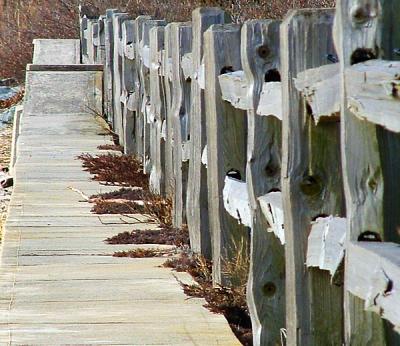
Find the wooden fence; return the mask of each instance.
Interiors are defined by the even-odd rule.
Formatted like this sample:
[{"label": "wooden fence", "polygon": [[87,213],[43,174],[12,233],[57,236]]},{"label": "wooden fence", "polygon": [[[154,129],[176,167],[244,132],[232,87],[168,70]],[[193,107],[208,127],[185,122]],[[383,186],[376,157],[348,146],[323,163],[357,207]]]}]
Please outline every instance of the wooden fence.
[{"label": "wooden fence", "polygon": [[187,223],[193,251],[213,259],[213,277],[216,284],[233,285],[232,279],[224,266],[239,253],[251,258],[247,293],[253,328],[255,345],[277,345],[283,341],[288,345],[399,345],[400,311],[400,178],[400,61],[400,1],[377,1],[339,0],[336,9],[304,9],[290,12],[282,22],[275,20],[251,20],[241,24],[232,24],[227,13],[217,8],[194,9],[192,22],[170,23],[143,15],[135,19],[114,9],[97,18],[81,18],[82,64],[104,64],[104,115],[118,134],[125,151],[141,157],[153,191],[172,197],[174,202],[174,223],[178,228]]}]

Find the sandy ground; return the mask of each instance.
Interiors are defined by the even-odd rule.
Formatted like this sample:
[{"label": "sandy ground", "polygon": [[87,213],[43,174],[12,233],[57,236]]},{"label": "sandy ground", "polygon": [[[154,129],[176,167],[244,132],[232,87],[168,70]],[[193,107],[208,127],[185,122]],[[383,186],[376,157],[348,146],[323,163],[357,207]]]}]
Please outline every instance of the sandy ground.
[{"label": "sandy ground", "polygon": [[[0,127],[0,167],[8,167],[9,162],[10,158],[10,154],[12,135],[12,125],[8,125],[4,127]],[[8,206],[9,199],[11,194],[11,189],[2,189],[0,186],[0,238],[1,236]]]}]

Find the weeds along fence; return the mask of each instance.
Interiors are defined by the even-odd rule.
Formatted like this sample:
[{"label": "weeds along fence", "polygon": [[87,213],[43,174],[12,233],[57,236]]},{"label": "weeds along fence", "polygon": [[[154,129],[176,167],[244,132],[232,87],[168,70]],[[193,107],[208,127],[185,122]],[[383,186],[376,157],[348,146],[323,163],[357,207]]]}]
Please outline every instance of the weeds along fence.
[{"label": "weeds along fence", "polygon": [[199,8],[193,11],[192,22],[170,23],[143,15],[133,19],[113,8],[98,18],[81,17],[82,62],[86,64],[104,64],[104,114],[118,135],[126,153],[133,153],[141,157],[153,191],[173,197],[175,227],[187,223],[193,251],[213,259],[213,277],[215,284],[234,284],[224,268],[226,261],[238,254],[251,257],[247,293],[256,345],[278,345],[284,336],[288,345],[391,345],[399,344],[400,311],[400,183],[400,102],[399,97],[400,75],[399,49],[400,45],[400,1],[339,0],[336,9],[304,9],[290,12],[282,22],[274,20],[251,20],[241,24],[231,24],[227,13],[217,8]]}]

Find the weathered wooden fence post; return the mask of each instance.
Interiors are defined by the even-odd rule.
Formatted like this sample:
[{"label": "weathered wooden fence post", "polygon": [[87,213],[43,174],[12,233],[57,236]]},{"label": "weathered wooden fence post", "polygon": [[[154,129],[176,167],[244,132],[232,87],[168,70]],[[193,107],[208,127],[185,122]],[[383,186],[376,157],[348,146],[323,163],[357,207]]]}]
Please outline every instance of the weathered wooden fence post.
[{"label": "weathered wooden fence post", "polygon": [[248,242],[249,234],[248,229],[241,222],[234,218],[225,210],[223,192],[226,178],[231,170],[236,172],[238,180],[246,181],[247,120],[246,112],[235,108],[229,103],[223,100],[218,76],[226,73],[241,70],[240,42],[241,34],[241,26],[237,24],[228,24],[224,25],[213,25],[204,33],[205,93],[205,100],[207,147],[207,171],[208,191],[209,222],[211,235],[213,266],[213,278],[215,283],[227,285],[234,285],[230,273],[226,273],[226,263],[239,256],[248,257]]},{"label": "weathered wooden fence post", "polygon": [[121,52],[122,58],[122,87],[121,96],[122,110],[123,132],[124,153],[129,154],[134,153],[134,117],[133,108],[131,105],[133,96],[135,89],[135,76],[134,71],[135,67],[134,54],[134,20],[126,20],[122,25],[122,48]]},{"label": "weathered wooden fence post", "polygon": [[192,64],[194,73],[194,77],[191,84],[191,96],[192,100],[190,126],[190,152],[189,171],[187,199],[187,219],[191,243],[193,251],[200,253],[207,257],[211,258],[211,241],[209,228],[208,211],[207,172],[206,168],[202,163],[202,154],[206,145],[206,133],[205,114],[204,93],[201,84],[204,84],[203,45],[203,33],[213,24],[222,24],[226,22],[226,15],[223,10],[216,8],[199,8],[193,11],[192,21],[193,25],[192,54]]},{"label": "weathered wooden fence post", "polygon": [[[380,83],[379,78],[389,78],[385,74],[389,69],[390,63],[382,61],[375,61],[376,68],[368,66],[367,60],[374,59],[399,60],[400,56],[395,54],[395,48],[400,47],[400,24],[398,19],[400,8],[400,1],[388,1],[363,2],[351,0],[340,0],[337,4],[335,35],[341,68],[342,86],[341,102],[342,132],[342,159],[348,223],[347,242],[346,273],[351,272],[348,261],[352,244],[367,244],[360,242],[366,240],[400,242],[398,229],[400,224],[400,186],[398,176],[400,169],[400,138],[399,131],[389,127],[396,125],[400,110],[398,101],[396,116],[385,124],[385,116],[391,115],[389,103],[397,98],[394,76],[400,72],[397,67],[387,82],[388,90],[392,90],[392,94],[383,91],[385,83]],[[373,301],[368,303],[349,292],[345,292],[345,345],[400,345],[400,338],[389,323],[373,312],[377,310],[375,299],[379,300],[379,296],[372,288]],[[345,288],[354,292],[354,286],[358,285],[357,277],[346,275]],[[381,308],[380,313],[385,313]]]},{"label": "weathered wooden fence post", "polygon": [[150,112],[154,117],[151,122],[150,127],[151,134],[150,143],[150,148],[152,163],[150,178],[150,188],[155,192],[164,195],[165,191],[164,177],[165,161],[165,141],[162,137],[162,128],[166,115],[166,103],[164,89],[164,78],[162,74],[162,52],[164,48],[164,37],[165,27],[155,27],[150,30]]},{"label": "weathered wooden fence post", "polygon": [[105,60],[104,75],[103,79],[104,83],[103,90],[104,88],[104,109],[106,113],[106,118],[109,123],[112,123],[113,111],[113,67],[114,45],[114,40],[112,19],[114,13],[119,11],[115,9],[109,9],[106,11],[105,28]]},{"label": "weathered wooden fence post", "polygon": [[248,134],[246,179],[248,188],[250,209],[252,219],[251,232],[250,268],[247,292],[248,304],[252,321],[254,345],[272,345],[279,344],[281,337],[281,329],[285,327],[285,268],[284,247],[276,235],[270,231],[274,227],[281,227],[278,223],[283,220],[275,220],[277,225],[269,224],[263,212],[260,199],[267,199],[271,194],[280,197],[281,149],[281,99],[274,100],[275,95],[270,94],[266,101],[272,105],[277,105],[268,116],[258,114],[261,93],[264,84],[268,83],[280,89],[279,21],[265,20],[252,20],[244,23],[242,30],[242,43],[241,47],[242,64],[248,89],[248,113]]},{"label": "weathered wooden fence post", "polygon": [[81,49],[81,63],[86,64],[88,61],[88,48],[87,43],[88,45],[87,38],[88,18],[85,16],[81,17],[80,18],[80,29]]},{"label": "weathered wooden fence post", "polygon": [[96,60],[94,61],[98,64],[105,64],[105,16],[100,16],[97,25],[96,43],[97,45]]},{"label": "weathered wooden fence post", "polygon": [[192,32],[191,23],[172,23],[170,30],[171,64],[171,70],[170,72],[172,93],[171,106],[171,116],[173,139],[173,162],[174,218],[174,227],[181,227],[186,220],[186,211],[185,206],[188,177],[188,159],[185,155],[184,150],[190,138],[189,130],[190,112],[190,95],[191,83],[184,78],[182,67],[182,59],[184,55],[191,52],[191,48]]},{"label": "weathered wooden fence post", "polygon": [[142,113],[142,105],[143,99],[144,87],[141,80],[142,59],[143,59],[140,53],[140,43],[142,39],[143,33],[143,23],[148,20],[152,20],[150,16],[138,16],[135,21],[135,60],[136,64],[135,73],[135,78],[136,84],[135,88],[136,100],[135,104],[136,108],[134,118],[135,116],[135,143],[136,153],[138,157],[143,157],[144,131],[144,121]]},{"label": "weathered wooden fence post", "polygon": [[[284,214],[286,270],[286,313],[287,345],[321,345],[330,344],[341,345],[343,341],[343,311],[342,288],[332,284],[329,272],[306,267],[306,257],[308,246],[308,237],[311,231],[312,221],[325,216],[343,216],[345,211],[342,190],[340,147],[340,125],[335,118],[328,114],[328,121],[319,119],[309,104],[296,88],[295,82],[305,70],[329,64],[328,55],[334,55],[332,32],[334,13],[332,9],[294,10],[287,16],[281,26],[281,61],[283,106],[282,133],[282,187]],[[305,81],[311,79],[306,76]]]},{"label": "weathered wooden fence post", "polygon": [[122,107],[120,97],[121,99],[122,81],[122,54],[121,56],[122,48],[122,26],[123,22],[129,19],[129,15],[126,13],[114,13],[113,16],[113,33],[114,37],[113,40],[114,44],[113,61],[113,129],[118,135],[120,144],[124,146],[123,130]]},{"label": "weathered wooden fence post", "polygon": [[96,20],[92,19],[88,19],[87,24],[86,34],[87,50],[87,63],[92,64],[94,63],[95,48],[94,43],[94,35],[93,37],[94,32],[93,28]]},{"label": "weathered wooden fence post", "polygon": [[140,82],[143,87],[143,96],[141,108],[143,120],[143,164],[145,173],[151,173],[151,164],[152,166],[150,151],[150,131],[151,123],[155,115],[151,113],[150,94],[150,71],[151,67],[150,60],[150,31],[152,27],[165,26],[166,24],[165,20],[147,20],[143,22],[142,34],[142,38],[139,44],[140,49],[139,50],[142,62],[140,72],[139,70]]}]

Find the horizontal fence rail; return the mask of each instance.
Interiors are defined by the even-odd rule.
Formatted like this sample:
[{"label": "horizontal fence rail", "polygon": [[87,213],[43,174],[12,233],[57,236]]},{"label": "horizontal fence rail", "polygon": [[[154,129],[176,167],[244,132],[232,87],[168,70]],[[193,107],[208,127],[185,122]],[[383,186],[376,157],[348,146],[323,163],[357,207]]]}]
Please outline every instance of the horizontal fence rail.
[{"label": "horizontal fence rail", "polygon": [[188,226],[192,251],[213,260],[213,280],[216,285],[235,286],[235,280],[225,268],[227,262],[240,256],[250,261],[247,290],[248,305],[253,325],[254,345],[367,345],[392,345],[400,343],[400,246],[400,187],[398,175],[400,171],[400,66],[398,50],[400,43],[399,1],[374,1],[338,0],[336,9],[309,9],[292,11],[282,20],[250,20],[242,24],[231,24],[229,14],[218,8],[197,8],[190,22],[169,23],[146,16],[132,17],[113,8],[97,18],[80,17],[82,63],[94,67],[104,65],[103,115],[117,134],[125,152],[141,158],[152,190],[173,200],[175,227]]}]

